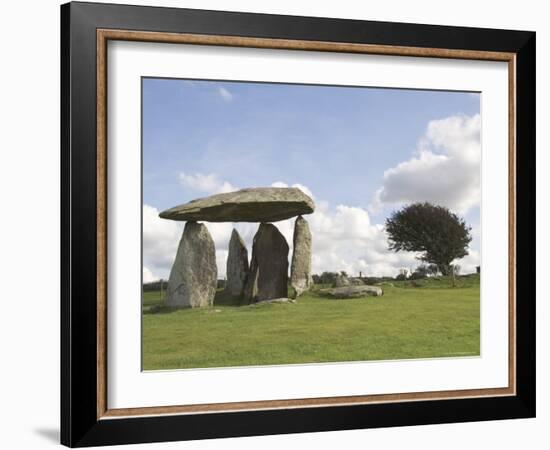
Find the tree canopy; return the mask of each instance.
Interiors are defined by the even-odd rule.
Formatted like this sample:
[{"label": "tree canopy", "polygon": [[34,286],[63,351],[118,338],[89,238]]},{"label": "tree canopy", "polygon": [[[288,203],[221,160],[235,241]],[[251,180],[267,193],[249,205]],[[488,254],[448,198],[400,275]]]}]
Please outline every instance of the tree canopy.
[{"label": "tree canopy", "polygon": [[471,229],[462,218],[451,212],[448,208],[424,202],[411,204],[393,213],[386,221],[386,231],[388,235],[389,249],[395,251],[404,251],[421,252],[419,259],[425,262],[435,264],[443,275],[451,274],[451,264],[454,259],[461,258],[468,254],[467,248],[472,239],[470,233]]}]

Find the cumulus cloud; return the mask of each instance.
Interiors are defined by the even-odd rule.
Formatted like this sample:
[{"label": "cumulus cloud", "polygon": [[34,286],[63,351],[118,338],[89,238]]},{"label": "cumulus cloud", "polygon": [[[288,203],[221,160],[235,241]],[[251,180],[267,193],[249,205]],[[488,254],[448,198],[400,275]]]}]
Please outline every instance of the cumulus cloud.
[{"label": "cumulus cloud", "polygon": [[144,268],[143,272],[144,280],[150,276],[149,281],[160,278],[167,279],[170,268],[175,258],[177,248],[183,229],[183,223],[175,221],[158,218],[159,210],[146,204],[143,207],[143,264]]},{"label": "cumulus cloud", "polygon": [[374,209],[386,204],[400,204],[418,201],[425,201],[449,207],[453,211],[464,214],[471,208],[480,205],[480,160],[481,156],[480,131],[481,120],[479,114],[472,116],[459,115],[429,122],[425,134],[418,143],[416,151],[411,158],[384,172],[383,186],[377,191],[372,205]]},{"label": "cumulus cloud", "polygon": [[[303,192],[311,198],[314,199],[316,198],[314,196],[310,189],[303,185],[298,183],[295,183],[290,186],[291,187],[300,189]],[[277,181],[273,183],[272,182],[271,187],[278,187],[282,188],[289,187],[287,183],[281,181]]]},{"label": "cumulus cloud", "polygon": [[223,87],[219,87],[218,89],[218,93],[219,95],[224,101],[229,103],[230,102],[234,99],[234,95],[227,89]]},{"label": "cumulus cloud", "polygon": [[220,180],[217,174],[212,173],[206,175],[201,173],[189,174],[182,172],[179,175],[179,179],[182,185],[193,190],[211,195],[213,194],[231,192],[239,189],[228,182]]},{"label": "cumulus cloud", "polygon": [[341,205],[332,208],[325,202],[318,202],[315,213],[307,217],[313,236],[312,269],[314,273],[321,273],[325,271],[339,271],[344,270],[352,275],[358,275],[360,271],[364,275],[395,276],[401,268],[415,267],[418,263],[414,254],[406,253],[393,253],[388,250],[386,236],[382,225],[371,223],[369,213],[363,208]]},{"label": "cumulus cloud", "polygon": [[[162,219],[158,216],[159,212],[157,208],[144,204],[143,209],[143,278],[145,282],[168,278],[170,269],[174,261],[185,223],[176,221]],[[207,226],[216,247],[218,268],[222,277],[225,275],[225,267],[229,240],[233,227],[232,223],[208,223]],[[253,235],[252,229],[246,234]]]},{"label": "cumulus cloud", "polygon": [[[430,121],[411,158],[385,171],[382,186],[376,191],[372,207],[402,204],[417,201],[426,201],[446,206],[462,215],[480,203],[480,115],[474,116],[453,116],[445,119]],[[353,275],[395,276],[402,268],[413,269],[420,264],[415,254],[407,252],[390,252],[383,224],[372,223],[369,211],[363,208],[341,204],[335,206],[316,198],[316,212],[305,217],[309,222],[313,237],[312,269],[313,273],[344,270]],[[184,223],[160,219],[156,208],[144,204],[143,211],[143,276],[145,281],[168,277],[183,230]],[[234,227],[238,230],[247,246],[250,258],[253,238],[258,228],[257,223],[207,223],[208,228],[216,245],[216,259],[220,278],[225,277],[229,238]],[[214,173],[206,174],[181,172],[178,178],[184,187],[207,195],[234,191],[239,189]],[[454,262],[461,265],[462,273],[474,272],[480,260],[478,249],[471,248],[467,257]],[[275,223],[290,245],[289,259],[291,259],[294,218]],[[276,187],[296,187],[315,200],[314,194],[308,187],[299,183],[289,184],[283,181],[276,181],[270,185]],[[231,93],[220,87],[220,95],[232,99]]]},{"label": "cumulus cloud", "polygon": [[453,264],[458,264],[460,267],[460,273],[463,274],[473,273],[476,271],[476,267],[480,265],[480,251],[470,248],[468,250],[468,255],[461,259],[453,261]]},{"label": "cumulus cloud", "polygon": [[[321,200],[317,200],[315,213],[304,216],[309,223],[313,238],[312,261],[312,272],[319,274],[325,271],[345,271],[352,275],[357,275],[361,272],[365,276],[395,276],[403,268],[412,270],[420,264],[414,253],[406,252],[395,253],[388,250],[387,237],[382,224],[373,223],[367,210],[360,207],[344,205],[333,205]],[[167,278],[176,253],[183,228],[183,223],[158,218],[158,209],[148,205],[143,206],[143,234],[144,280]],[[232,230],[235,227],[243,239],[251,256],[253,238],[258,228],[258,223],[206,223],[216,247],[216,259],[219,279],[225,277],[229,242]],[[187,177],[195,184],[197,190],[210,193],[219,192],[219,189],[228,183],[213,175],[205,176],[198,174]],[[293,230],[295,218],[274,223],[290,245],[289,262],[292,256]],[[475,271],[475,266],[479,264],[479,251],[471,250],[467,257],[455,262],[461,265],[462,273],[469,273]],[[309,188],[300,184],[292,184],[307,194],[314,198],[313,194]],[[288,187],[286,183],[279,181],[271,184],[275,187]]]},{"label": "cumulus cloud", "polygon": [[[331,210],[325,203],[312,215],[305,216],[309,223],[313,237],[312,271],[319,274],[325,271],[345,271],[352,275],[380,275],[395,276],[401,268],[414,269],[419,263],[411,253],[393,253],[388,251],[386,237],[381,225],[371,224],[366,210],[341,205]],[[169,234],[151,221],[144,225],[144,232],[149,236],[144,241],[144,281],[152,281],[160,278],[167,279],[177,250],[182,228],[177,226]],[[219,278],[225,278],[229,239],[233,226],[238,230],[246,244],[250,259],[253,238],[258,228],[257,223],[208,223],[207,226],[216,244],[216,259]],[[292,255],[292,245],[294,218],[274,223],[284,236],[290,246],[289,263]]]},{"label": "cumulus cloud", "polygon": [[145,266],[143,266],[143,282],[146,283],[152,282],[158,280],[160,277],[155,276],[149,268]]}]

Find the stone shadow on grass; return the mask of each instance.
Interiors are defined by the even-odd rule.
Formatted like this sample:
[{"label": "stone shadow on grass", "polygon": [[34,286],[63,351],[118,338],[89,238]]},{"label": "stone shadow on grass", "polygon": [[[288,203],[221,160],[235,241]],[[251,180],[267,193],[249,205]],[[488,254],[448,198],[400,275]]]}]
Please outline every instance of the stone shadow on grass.
[{"label": "stone shadow on grass", "polygon": [[189,307],[177,307],[169,306],[162,304],[157,304],[143,310],[143,314],[168,314],[179,310],[188,309],[192,309]]},{"label": "stone shadow on grass", "polygon": [[[233,296],[223,289],[219,289],[216,293],[212,307],[225,306],[247,306],[248,302],[244,298],[244,296]],[[169,314],[180,310],[191,309],[190,307],[177,307],[165,305],[164,303],[159,303],[143,309],[143,314]],[[199,309],[209,309],[207,307]]]},{"label": "stone shadow on grass", "polygon": [[213,306],[245,306],[249,304],[245,299],[243,295],[237,296],[232,295],[228,292],[222,289],[216,292],[213,304]]}]

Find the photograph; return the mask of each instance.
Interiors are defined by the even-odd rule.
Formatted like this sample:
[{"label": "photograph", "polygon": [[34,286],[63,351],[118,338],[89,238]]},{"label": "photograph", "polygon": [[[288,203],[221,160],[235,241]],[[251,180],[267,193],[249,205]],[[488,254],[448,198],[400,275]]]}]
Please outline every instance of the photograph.
[{"label": "photograph", "polygon": [[142,299],[141,336],[141,364],[144,371],[377,361],[480,357],[481,201],[481,92],[219,80],[141,77],[142,224]]}]

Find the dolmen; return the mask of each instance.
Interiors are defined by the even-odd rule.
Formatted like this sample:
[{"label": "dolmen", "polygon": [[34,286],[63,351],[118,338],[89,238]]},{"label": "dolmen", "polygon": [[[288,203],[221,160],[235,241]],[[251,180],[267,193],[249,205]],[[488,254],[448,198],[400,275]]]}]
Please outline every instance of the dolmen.
[{"label": "dolmen", "polygon": [[199,307],[212,306],[217,286],[217,272],[214,242],[205,224],[197,222],[256,222],[261,223],[253,239],[251,259],[249,265],[247,248],[237,230],[233,229],[228,250],[226,291],[232,296],[243,297],[248,304],[288,297],[288,260],[289,246],[284,237],[273,223],[297,216],[294,227],[293,250],[290,272],[290,284],[297,297],[312,286],[311,261],[311,250],[312,238],[308,223],[302,216],[314,212],[315,205],[312,199],[298,188],[264,188],[251,188],[200,198],[159,213],[160,218],[186,222],[168,282],[166,304],[173,307]]}]

